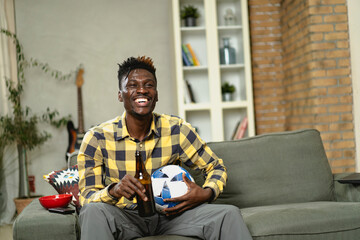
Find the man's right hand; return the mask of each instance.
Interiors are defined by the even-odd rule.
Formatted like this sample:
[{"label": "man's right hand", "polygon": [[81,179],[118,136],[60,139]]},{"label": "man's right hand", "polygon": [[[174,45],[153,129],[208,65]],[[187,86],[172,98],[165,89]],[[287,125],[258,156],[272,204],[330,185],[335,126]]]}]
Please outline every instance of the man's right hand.
[{"label": "man's right hand", "polygon": [[121,180],[121,181],[115,184],[109,191],[110,195],[111,195],[116,198],[121,199],[119,198],[124,197],[130,200],[131,200],[137,195],[141,197],[144,201],[148,200],[145,194],[146,191],[143,185],[137,179],[130,175],[125,175]]}]

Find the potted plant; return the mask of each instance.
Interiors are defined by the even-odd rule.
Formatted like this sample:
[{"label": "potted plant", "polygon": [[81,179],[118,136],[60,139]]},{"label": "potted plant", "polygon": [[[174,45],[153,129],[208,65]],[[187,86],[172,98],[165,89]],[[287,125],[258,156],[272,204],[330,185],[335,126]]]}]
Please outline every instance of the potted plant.
[{"label": "potted plant", "polygon": [[35,148],[41,145],[52,136],[46,131],[40,132],[39,127],[39,123],[48,123],[58,128],[66,125],[70,117],[71,116],[58,118],[59,113],[56,111],[51,111],[48,107],[42,116],[39,116],[31,113],[31,109],[28,107],[24,107],[21,102],[21,96],[24,90],[25,76],[25,68],[30,67],[38,67],[45,72],[50,72],[52,77],[62,80],[70,78],[72,74],[63,75],[62,73],[56,70],[52,70],[48,65],[33,59],[29,61],[25,58],[22,49],[22,47],[17,38],[16,35],[4,29],[0,29],[0,33],[5,35],[13,39],[16,46],[18,77],[18,83],[16,84],[9,79],[6,79],[6,86],[8,93],[8,98],[12,106],[12,114],[0,116],[0,130],[1,148],[3,149],[6,145],[16,144],[18,153],[19,179],[19,189],[18,199],[29,199],[30,195],[28,178],[27,161],[27,151]]},{"label": "potted plant", "polygon": [[233,97],[233,93],[235,92],[235,86],[231,84],[228,82],[224,82],[221,87],[223,101],[232,101]]},{"label": "potted plant", "polygon": [[[3,186],[5,182],[5,174],[3,158],[4,154],[5,146],[5,142],[3,138],[1,137],[2,133],[2,129],[0,125],[0,187],[2,191],[0,191],[0,212],[5,212],[6,210],[7,192],[2,189]],[[0,220],[2,220],[1,217]]]},{"label": "potted plant", "polygon": [[199,13],[197,8],[192,5],[185,5],[181,10],[181,20],[182,18],[185,22],[185,26],[196,26],[196,20],[199,16]]}]

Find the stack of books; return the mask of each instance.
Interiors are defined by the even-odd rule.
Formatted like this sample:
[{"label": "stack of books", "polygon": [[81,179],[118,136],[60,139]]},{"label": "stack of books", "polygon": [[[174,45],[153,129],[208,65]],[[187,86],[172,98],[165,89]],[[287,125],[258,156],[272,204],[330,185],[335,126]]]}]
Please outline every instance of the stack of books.
[{"label": "stack of books", "polygon": [[235,140],[243,138],[246,132],[246,131],[248,124],[248,118],[246,117],[244,117],[242,121],[239,121],[235,128],[232,136],[232,140]]},{"label": "stack of books", "polygon": [[200,66],[200,63],[194,51],[189,43],[185,44],[182,44],[182,54],[183,62],[184,66]]}]

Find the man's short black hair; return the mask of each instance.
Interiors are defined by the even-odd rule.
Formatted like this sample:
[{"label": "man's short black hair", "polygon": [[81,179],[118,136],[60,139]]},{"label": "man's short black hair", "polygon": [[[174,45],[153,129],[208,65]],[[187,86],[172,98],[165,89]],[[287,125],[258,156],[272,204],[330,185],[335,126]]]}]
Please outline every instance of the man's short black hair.
[{"label": "man's short black hair", "polygon": [[132,70],[137,69],[144,69],[152,73],[156,81],[157,81],[155,71],[156,73],[156,69],[153,64],[153,60],[149,57],[143,56],[135,58],[136,57],[130,57],[121,64],[117,64],[119,65],[118,76],[119,84],[119,88],[121,91],[121,81],[127,77]]}]

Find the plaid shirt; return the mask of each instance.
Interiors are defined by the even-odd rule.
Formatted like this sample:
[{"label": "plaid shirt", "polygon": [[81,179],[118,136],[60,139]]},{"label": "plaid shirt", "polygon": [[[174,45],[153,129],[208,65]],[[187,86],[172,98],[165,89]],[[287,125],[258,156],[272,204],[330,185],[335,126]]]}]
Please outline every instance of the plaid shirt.
[{"label": "plaid shirt", "polygon": [[125,113],[114,119],[101,124],[89,130],[85,135],[79,151],[78,159],[80,199],[81,205],[91,202],[104,202],[115,205],[121,208],[135,209],[136,205],[136,198],[132,201],[125,198],[116,199],[109,194],[109,186],[113,183],[119,182],[127,174],[135,176],[135,150],[140,151],[145,162],[146,168],[150,174],[164,165],[177,164],[179,160],[186,165],[194,169],[201,169],[205,172],[206,178],[203,188],[208,187],[212,189],[216,199],[223,190],[227,178],[226,169],[222,160],[217,157],[193,129],[190,124],[178,117],[153,113],[153,119],[150,130],[148,134],[143,141],[138,141],[130,136],[125,123]]}]

